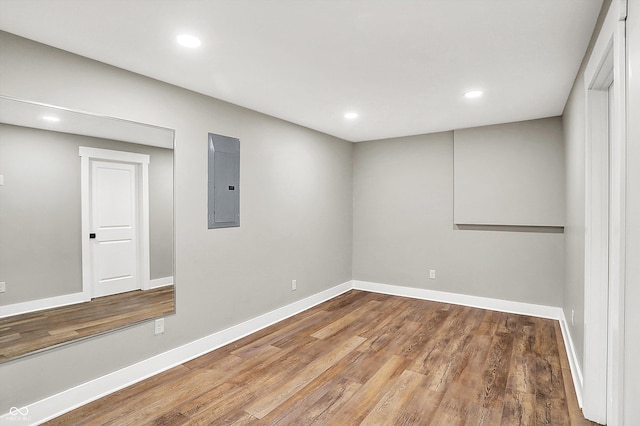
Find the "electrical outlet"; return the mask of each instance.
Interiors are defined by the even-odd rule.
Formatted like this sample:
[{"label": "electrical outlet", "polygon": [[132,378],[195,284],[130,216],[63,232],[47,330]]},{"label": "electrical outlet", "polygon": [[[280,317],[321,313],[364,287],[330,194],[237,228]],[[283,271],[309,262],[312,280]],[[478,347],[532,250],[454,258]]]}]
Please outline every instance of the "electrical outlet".
[{"label": "electrical outlet", "polygon": [[165,321],[165,319],[164,318],[160,318],[155,320],[155,335],[162,334],[164,333]]},{"label": "electrical outlet", "polygon": [[571,322],[572,326],[574,325],[575,313],[574,309],[572,309],[571,312]]},{"label": "electrical outlet", "polygon": [[431,269],[430,271],[429,269],[429,279],[436,279],[436,270]]},{"label": "electrical outlet", "polygon": [[292,280],[291,285],[291,290],[294,291],[297,289],[297,280]]},{"label": "electrical outlet", "polygon": [[0,282],[0,293],[2,293],[6,292],[6,283],[4,282]]}]

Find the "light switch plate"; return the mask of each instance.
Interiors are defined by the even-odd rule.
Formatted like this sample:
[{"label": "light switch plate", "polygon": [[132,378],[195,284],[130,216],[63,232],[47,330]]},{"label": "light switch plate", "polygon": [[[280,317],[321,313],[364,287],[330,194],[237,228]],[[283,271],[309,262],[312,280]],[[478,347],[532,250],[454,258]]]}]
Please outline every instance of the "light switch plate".
[{"label": "light switch plate", "polygon": [[4,184],[4,176],[2,175],[0,175],[0,186],[3,186]]}]

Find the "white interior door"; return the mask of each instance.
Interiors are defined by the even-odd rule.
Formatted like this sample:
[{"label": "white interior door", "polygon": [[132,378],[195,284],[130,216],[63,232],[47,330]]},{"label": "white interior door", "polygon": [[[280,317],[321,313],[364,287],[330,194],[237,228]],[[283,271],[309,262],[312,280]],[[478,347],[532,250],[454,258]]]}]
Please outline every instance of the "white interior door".
[{"label": "white interior door", "polygon": [[137,267],[138,263],[138,234],[139,214],[137,166],[133,164],[92,160],[91,165],[91,178],[90,233],[93,269],[93,298],[136,290],[141,288]]}]

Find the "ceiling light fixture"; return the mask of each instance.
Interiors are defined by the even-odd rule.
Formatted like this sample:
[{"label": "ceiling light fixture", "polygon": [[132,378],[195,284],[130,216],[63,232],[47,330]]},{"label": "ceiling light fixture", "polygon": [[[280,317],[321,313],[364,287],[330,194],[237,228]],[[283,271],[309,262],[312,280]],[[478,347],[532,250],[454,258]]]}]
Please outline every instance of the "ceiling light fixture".
[{"label": "ceiling light fixture", "polygon": [[465,93],[464,96],[469,99],[472,99],[481,97],[483,95],[483,91],[479,90],[473,90]]},{"label": "ceiling light fixture", "polygon": [[186,34],[182,34],[182,35],[177,36],[177,42],[181,45],[185,47],[192,48],[196,48],[200,46],[201,45],[201,41],[197,37],[190,35]]},{"label": "ceiling light fixture", "polygon": [[55,123],[60,121],[60,118],[53,116],[42,116],[42,119],[49,122]]},{"label": "ceiling light fixture", "polygon": [[356,119],[358,116],[359,115],[355,112],[349,112],[345,114],[344,113],[344,118],[351,120]]}]

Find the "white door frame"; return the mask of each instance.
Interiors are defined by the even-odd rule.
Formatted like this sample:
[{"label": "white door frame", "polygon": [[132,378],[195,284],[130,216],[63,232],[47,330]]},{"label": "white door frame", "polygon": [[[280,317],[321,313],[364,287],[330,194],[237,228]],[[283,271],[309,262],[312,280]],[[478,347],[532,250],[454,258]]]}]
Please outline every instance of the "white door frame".
[{"label": "white door frame", "polygon": [[138,176],[139,212],[137,267],[141,287],[144,291],[150,288],[149,203],[149,185],[148,168],[150,160],[150,155],[80,146],[78,151],[81,158],[81,202],[82,234],[82,269],[83,295],[85,300],[90,300],[93,296],[93,264],[90,235],[90,225],[90,164],[92,160],[113,161],[136,164]]},{"label": "white door frame", "polygon": [[[626,133],[625,23],[626,15],[626,0],[613,0],[585,70],[586,109],[585,191],[585,271],[583,387],[583,410],[585,417],[603,424],[616,425],[621,424],[623,411],[624,345],[625,221]],[[612,83],[612,94],[607,90]]]}]

